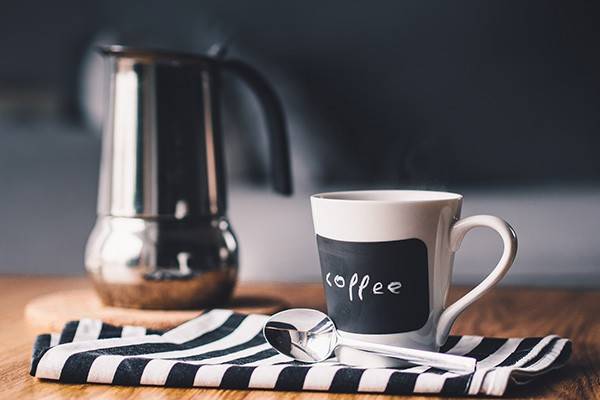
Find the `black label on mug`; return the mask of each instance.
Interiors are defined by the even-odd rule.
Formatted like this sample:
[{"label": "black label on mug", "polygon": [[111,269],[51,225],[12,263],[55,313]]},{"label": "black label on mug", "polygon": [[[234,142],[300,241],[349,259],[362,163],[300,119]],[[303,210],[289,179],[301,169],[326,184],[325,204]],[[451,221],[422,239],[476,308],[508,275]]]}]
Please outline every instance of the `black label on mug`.
[{"label": "black label on mug", "polygon": [[405,332],[419,329],[425,325],[429,315],[429,294],[427,249],[425,243],[418,239],[378,242],[349,242],[330,239],[317,235],[317,241],[322,274],[327,303],[328,313],[335,323],[337,328],[348,332],[364,334],[387,334]]}]

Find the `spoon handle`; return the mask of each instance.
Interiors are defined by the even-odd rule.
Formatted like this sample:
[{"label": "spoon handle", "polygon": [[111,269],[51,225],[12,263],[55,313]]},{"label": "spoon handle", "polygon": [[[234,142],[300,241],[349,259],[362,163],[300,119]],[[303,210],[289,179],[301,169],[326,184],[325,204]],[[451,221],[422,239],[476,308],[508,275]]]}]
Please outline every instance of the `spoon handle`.
[{"label": "spoon handle", "polygon": [[394,346],[367,342],[344,338],[340,340],[339,345],[380,354],[389,357],[401,359],[414,364],[425,365],[459,373],[470,373],[474,372],[476,365],[476,359],[474,358],[421,350],[412,349]]}]

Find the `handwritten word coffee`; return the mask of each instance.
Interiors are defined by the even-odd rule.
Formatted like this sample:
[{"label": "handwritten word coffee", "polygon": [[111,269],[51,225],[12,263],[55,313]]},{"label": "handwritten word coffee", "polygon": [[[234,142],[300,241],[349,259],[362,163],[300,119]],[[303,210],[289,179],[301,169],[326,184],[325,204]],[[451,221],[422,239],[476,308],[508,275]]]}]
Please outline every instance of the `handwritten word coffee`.
[{"label": "handwritten word coffee", "polygon": [[350,302],[354,300],[354,292],[356,291],[358,297],[362,302],[364,294],[370,293],[373,295],[382,295],[388,292],[395,295],[399,294],[402,287],[401,282],[395,281],[388,282],[384,289],[384,283],[378,281],[374,282],[371,288],[369,290],[370,276],[367,274],[363,276],[359,284],[359,277],[358,273],[354,273],[350,278],[349,282],[347,283],[345,278],[340,275],[335,275],[332,281],[330,272],[326,274],[325,281],[331,288],[336,287],[340,289],[347,287]]}]

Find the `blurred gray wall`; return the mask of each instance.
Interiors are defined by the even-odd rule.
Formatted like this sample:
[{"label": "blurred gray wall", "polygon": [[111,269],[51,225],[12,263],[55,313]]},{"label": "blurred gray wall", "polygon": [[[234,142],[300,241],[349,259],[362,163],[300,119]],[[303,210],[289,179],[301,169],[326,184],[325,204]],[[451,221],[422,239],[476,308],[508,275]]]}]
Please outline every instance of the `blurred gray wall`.
[{"label": "blurred gray wall", "polygon": [[[0,66],[0,95],[6,104],[12,94],[31,93],[30,98],[75,117],[82,111],[79,102],[81,60],[96,37],[111,37],[126,44],[204,52],[214,43],[229,42],[229,56],[245,59],[267,75],[284,97],[287,110],[306,126],[293,130],[318,164],[309,171],[319,182],[332,183],[380,182],[434,187],[452,184],[487,185],[520,185],[582,182],[595,184],[600,178],[597,150],[600,146],[600,76],[599,28],[600,3],[584,1],[402,1],[384,0],[365,4],[337,0],[325,2],[235,1],[90,1],[58,0],[51,3],[5,1],[0,18],[0,46],[3,56]],[[246,150],[237,154],[256,163],[254,137],[246,132],[257,125],[247,120],[236,128]]]},{"label": "blurred gray wall", "polygon": [[[3,136],[0,148],[0,180],[3,184],[0,200],[2,223],[0,227],[0,273],[35,274],[83,274],[83,247],[94,221],[99,148],[99,140],[90,135],[80,135],[66,127],[48,126],[49,132],[42,132],[39,126],[20,128],[0,126],[1,130],[14,133]],[[517,231],[519,238],[519,251],[516,263],[504,283],[580,287],[600,287],[600,245],[597,232],[600,225],[600,187],[562,185],[512,189],[485,189],[449,187],[465,194],[463,215],[484,213],[497,215],[509,221]],[[267,188],[233,181],[230,203],[230,218],[240,240],[241,256],[241,278],[245,280],[304,281],[318,280],[320,275],[314,240],[308,197],[313,192],[346,188],[342,187],[300,184],[294,197],[284,198],[273,193]],[[490,270],[501,254],[500,241],[493,232],[480,229],[468,234],[456,258],[455,281],[459,283],[476,283]]]},{"label": "blurred gray wall", "polygon": [[[128,44],[202,52],[216,42],[230,41],[230,56],[247,60],[268,76],[282,98],[287,112],[298,192],[289,200],[277,197],[265,188],[263,126],[254,101],[243,88],[227,82],[225,127],[228,144],[228,165],[232,180],[231,219],[241,241],[242,278],[269,280],[318,280],[318,269],[307,195],[316,191],[362,187],[421,187],[465,192],[464,214],[493,213],[513,223],[520,237],[519,255],[507,283],[600,287],[600,243],[597,232],[600,221],[600,134],[600,55],[598,51],[600,3],[579,1],[488,1],[382,1],[373,3],[323,2],[116,1],[112,0],[83,2],[60,0],[49,3],[6,1],[0,14],[0,216],[0,273],[82,274],[83,247],[94,220],[100,142],[96,128],[87,125],[81,100],[82,60],[97,37],[114,37]],[[456,259],[456,281],[474,283],[486,273],[500,254],[498,239],[489,231],[470,233]]]}]

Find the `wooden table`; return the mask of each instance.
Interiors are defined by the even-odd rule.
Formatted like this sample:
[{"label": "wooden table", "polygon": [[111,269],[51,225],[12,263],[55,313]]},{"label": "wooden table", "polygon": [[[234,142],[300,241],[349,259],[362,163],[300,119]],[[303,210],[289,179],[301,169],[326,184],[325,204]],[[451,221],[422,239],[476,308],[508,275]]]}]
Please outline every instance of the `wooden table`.
[{"label": "wooden table", "polygon": [[[567,366],[561,370],[553,372],[531,385],[511,389],[507,396],[514,398],[589,399],[600,398],[600,292],[513,288],[500,288],[487,295],[458,319],[453,331],[465,334],[490,335],[504,337],[535,336],[553,333],[573,339],[574,352]],[[0,398],[56,398],[149,399],[183,399],[204,397],[234,399],[296,398],[301,399],[336,399],[349,398],[388,399],[393,396],[377,395],[347,395],[339,394],[201,389],[185,389],[150,387],[121,387],[105,385],[70,385],[41,381],[30,377],[28,373],[30,352],[35,334],[23,319],[23,307],[30,298],[62,289],[88,287],[88,282],[82,278],[54,278],[0,277]],[[253,284],[266,294],[285,296],[292,305],[323,309],[323,294],[320,284]],[[453,291],[452,297],[456,298],[466,290],[461,288]],[[432,399],[436,397],[426,396],[421,399]]]}]

